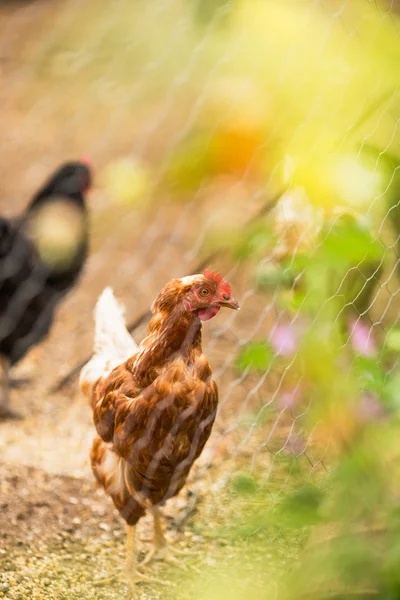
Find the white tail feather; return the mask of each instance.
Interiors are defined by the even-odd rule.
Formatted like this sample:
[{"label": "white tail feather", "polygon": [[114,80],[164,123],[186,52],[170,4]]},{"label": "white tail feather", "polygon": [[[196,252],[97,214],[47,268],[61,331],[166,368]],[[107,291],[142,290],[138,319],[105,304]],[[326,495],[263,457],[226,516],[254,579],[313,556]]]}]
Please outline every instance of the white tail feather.
[{"label": "white tail feather", "polygon": [[95,322],[94,353],[93,356],[89,362],[83,368],[80,375],[80,387],[84,394],[89,398],[91,397],[93,386],[100,377],[105,377],[117,366],[132,356],[137,351],[137,346],[133,339],[126,328],[124,316],[124,307],[118,303],[111,288],[107,286],[98,299],[94,312]]},{"label": "white tail feather", "polygon": [[97,301],[94,313],[95,319],[95,331],[94,354],[107,354],[117,358],[124,360],[136,351],[137,346],[126,328],[124,314],[125,311],[124,306],[118,303],[111,288],[107,286],[104,290]]}]

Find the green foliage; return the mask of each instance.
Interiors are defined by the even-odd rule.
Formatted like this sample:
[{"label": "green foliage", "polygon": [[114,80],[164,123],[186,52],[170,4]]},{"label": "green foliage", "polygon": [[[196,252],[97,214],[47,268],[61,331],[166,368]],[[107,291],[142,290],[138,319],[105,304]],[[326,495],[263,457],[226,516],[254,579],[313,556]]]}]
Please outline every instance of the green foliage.
[{"label": "green foliage", "polygon": [[321,236],[323,240],[320,253],[320,259],[326,267],[340,270],[347,269],[360,263],[367,264],[382,259],[385,249],[385,247],[380,240],[374,240],[369,231],[353,218],[348,215],[339,219],[331,225],[328,223]]},{"label": "green foliage", "polygon": [[246,345],[239,355],[236,361],[236,366],[238,370],[242,372],[249,368],[255,372],[259,371],[264,372],[268,369],[274,359],[274,354],[270,346],[265,342],[259,342],[257,343],[250,343]]},{"label": "green foliage", "polygon": [[386,336],[385,343],[385,347],[389,350],[398,353],[400,352],[400,329],[396,328],[394,328],[389,331]]},{"label": "green foliage", "polygon": [[264,291],[272,290],[278,286],[287,287],[292,286],[295,280],[294,272],[291,268],[275,262],[268,262],[270,263],[257,268],[256,273],[256,285],[259,290]]},{"label": "green foliage", "polygon": [[322,490],[312,485],[306,484],[305,486],[295,490],[281,501],[275,514],[278,521],[282,527],[295,528],[309,527],[315,525],[321,521],[320,508],[322,502],[324,498],[324,494]]},{"label": "green foliage", "polygon": [[251,258],[256,259],[265,255],[268,249],[272,247],[273,236],[271,224],[261,219],[256,221],[253,225],[249,226],[236,237],[236,243],[233,247],[235,258],[242,259]]},{"label": "green foliage", "polygon": [[[294,380],[301,379],[307,390],[306,397],[310,403],[304,421],[309,429],[322,427],[319,432],[324,444],[328,439],[337,451],[330,456],[329,474],[317,481],[311,481],[308,469],[294,469],[288,451],[277,456],[267,484],[241,472],[231,485],[240,499],[248,498],[247,509],[237,521],[237,533],[241,538],[271,531],[275,527],[294,544],[296,531],[307,541],[293,572],[283,577],[278,597],[293,600],[307,597],[326,598],[332,596],[340,598],[373,593],[378,599],[395,598],[400,584],[396,563],[399,553],[400,520],[396,499],[400,493],[399,442],[400,376],[397,366],[397,355],[400,350],[400,333],[394,328],[376,342],[377,348],[371,356],[354,349],[346,320],[353,314],[355,322],[368,311],[387,259],[385,246],[365,223],[348,214],[326,220],[315,245],[309,252],[302,252],[282,263],[257,269],[258,289],[267,293],[277,285],[279,302],[289,313],[296,313],[305,319],[296,359],[289,367]],[[275,361],[272,350],[265,341],[246,345],[237,361],[238,370],[263,371],[270,369],[272,375],[285,364],[284,356]],[[262,248],[255,229],[255,242],[253,246],[246,241],[247,248]],[[258,542],[261,553],[266,550],[260,537]],[[290,489],[284,489],[283,481],[290,482]],[[264,421],[260,430],[269,425]]]},{"label": "green foliage", "polygon": [[358,380],[362,389],[373,392],[379,395],[383,394],[388,381],[387,376],[380,362],[376,360],[377,359],[364,356],[357,356],[354,360],[354,373]]},{"label": "green foliage", "polygon": [[259,488],[259,486],[254,478],[249,475],[250,474],[242,473],[236,475],[232,478],[231,483],[232,489],[236,492],[241,495],[248,494],[255,494]]},{"label": "green foliage", "polygon": [[385,254],[385,248],[381,241],[373,237],[366,227],[347,215],[327,221],[319,235],[317,243],[309,254],[302,253],[294,257],[290,264],[291,281],[295,281],[294,292],[290,299],[290,304],[286,299],[286,306],[295,312],[299,311],[309,315],[319,315],[318,319],[333,322],[344,312],[354,311],[357,316],[366,312],[370,305],[373,293],[381,276]]},{"label": "green foliage", "polygon": [[394,412],[400,415],[400,371],[395,371],[391,376],[387,378],[385,382],[384,393],[384,398],[388,401]]}]

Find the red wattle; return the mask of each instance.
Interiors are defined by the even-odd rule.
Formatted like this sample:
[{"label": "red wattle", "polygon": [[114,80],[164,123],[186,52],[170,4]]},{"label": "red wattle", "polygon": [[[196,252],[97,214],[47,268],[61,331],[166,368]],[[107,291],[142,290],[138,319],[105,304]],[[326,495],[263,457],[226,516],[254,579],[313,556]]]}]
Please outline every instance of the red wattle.
[{"label": "red wattle", "polygon": [[220,308],[219,306],[211,306],[209,307],[204,309],[198,310],[198,315],[201,320],[204,321],[210,320],[212,318],[219,312]]}]

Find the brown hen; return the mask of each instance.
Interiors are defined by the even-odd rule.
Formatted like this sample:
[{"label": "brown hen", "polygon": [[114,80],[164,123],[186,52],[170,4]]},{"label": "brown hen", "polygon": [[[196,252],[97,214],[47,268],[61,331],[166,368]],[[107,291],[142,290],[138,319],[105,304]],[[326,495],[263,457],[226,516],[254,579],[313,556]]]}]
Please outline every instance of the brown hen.
[{"label": "brown hen", "polygon": [[147,335],[138,348],[126,330],[122,312],[109,288],[104,291],[96,306],[96,331],[94,356],[82,371],[80,381],[81,389],[90,400],[97,432],[91,451],[91,464],[94,475],[105,490],[128,525],[128,574],[131,585],[148,578],[137,570],[134,528],[147,509],[152,512],[154,519],[154,549],[145,559],[144,564],[155,554],[166,556],[167,544],[161,527],[159,507],[181,490],[194,462],[200,455],[210,435],[217,410],[218,391],[201,345],[201,322],[213,318],[222,306],[239,309],[238,303],[231,297],[230,287],[219,274],[206,270],[205,273],[173,280],[163,288],[152,305],[153,315],[149,324]]}]

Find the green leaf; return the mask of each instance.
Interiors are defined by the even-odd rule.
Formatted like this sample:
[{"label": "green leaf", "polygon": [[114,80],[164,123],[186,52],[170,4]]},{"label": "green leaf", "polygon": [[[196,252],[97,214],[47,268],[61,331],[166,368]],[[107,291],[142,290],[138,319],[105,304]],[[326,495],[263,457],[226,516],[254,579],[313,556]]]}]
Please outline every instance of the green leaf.
[{"label": "green leaf", "polygon": [[399,412],[400,410],[400,374],[398,371],[390,378],[386,385],[385,390],[385,398],[394,411]]},{"label": "green leaf", "polygon": [[258,343],[251,343],[247,344],[238,357],[236,363],[236,367],[241,371],[245,371],[248,367],[253,371],[266,371],[274,359],[274,354],[270,346],[264,342],[260,342]]},{"label": "green leaf", "polygon": [[324,497],[323,491],[313,486],[307,486],[297,490],[283,500],[277,511],[278,515],[282,520],[284,525],[291,527],[304,527],[316,524],[320,519],[319,511],[321,503]]},{"label": "green leaf", "polygon": [[304,307],[307,306],[307,294],[304,290],[300,289],[295,291],[291,290],[282,291],[277,300],[279,306],[289,313],[293,314],[302,311],[304,312]]},{"label": "green leaf", "polygon": [[262,220],[260,220],[251,226],[246,230],[241,232],[237,237],[235,246],[233,248],[235,258],[241,259],[251,257],[258,257],[265,254],[272,243],[273,239],[273,232],[270,224]]},{"label": "green leaf", "polygon": [[276,287],[280,285],[285,286],[292,286],[294,282],[294,275],[289,268],[284,268],[280,265],[276,263],[269,263],[258,268],[256,274],[256,285],[259,290],[267,290]]},{"label": "green leaf", "polygon": [[393,329],[388,332],[385,342],[385,347],[389,350],[396,352],[400,352],[400,329]]},{"label": "green leaf", "polygon": [[359,263],[367,264],[381,259],[385,250],[383,244],[378,240],[373,239],[367,229],[357,222],[350,216],[346,216],[341,218],[329,229],[323,242],[321,259],[329,266],[337,268],[345,268],[356,265]]},{"label": "green leaf", "polygon": [[359,356],[355,358],[354,365],[354,371],[364,390],[373,391],[380,395],[384,390],[387,384],[387,377],[383,368],[376,358],[371,358],[363,356]]},{"label": "green leaf", "polygon": [[255,494],[258,490],[258,485],[254,477],[248,474],[237,474],[232,478],[231,483],[232,487],[234,491],[241,495],[250,494]]}]

